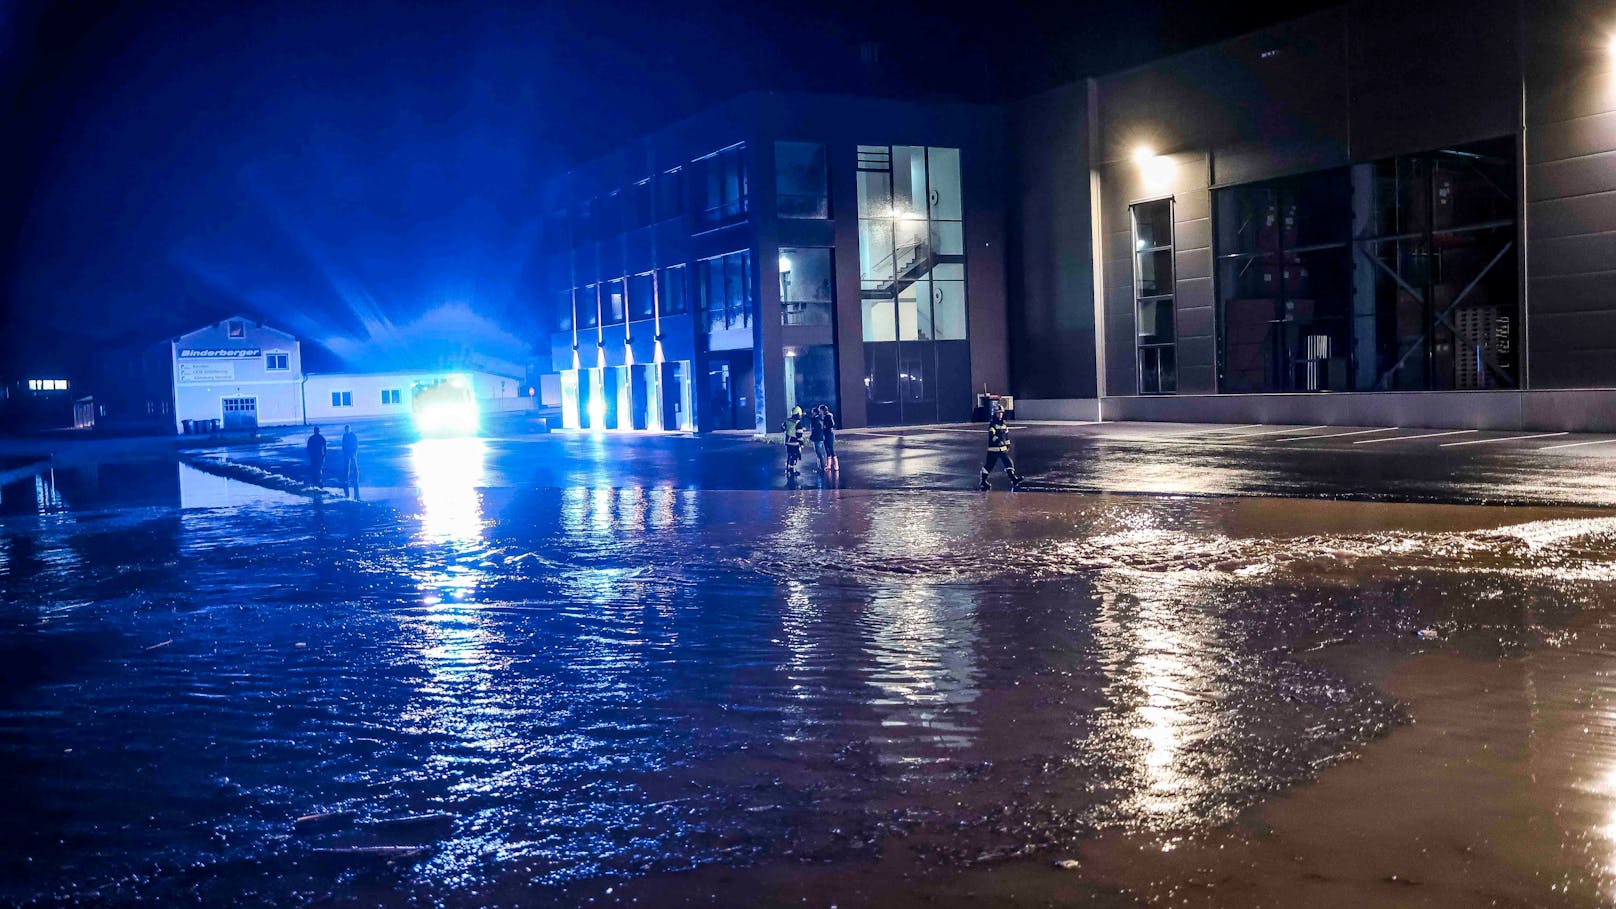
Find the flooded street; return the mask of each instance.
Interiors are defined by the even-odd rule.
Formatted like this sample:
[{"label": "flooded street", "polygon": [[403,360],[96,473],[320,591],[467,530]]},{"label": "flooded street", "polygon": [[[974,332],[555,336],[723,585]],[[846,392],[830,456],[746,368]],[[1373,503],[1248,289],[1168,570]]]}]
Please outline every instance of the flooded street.
[{"label": "flooded street", "polygon": [[1280,499],[862,489],[708,489],[616,474],[612,486],[506,483],[520,469],[474,442],[411,451],[376,502],[313,501],[161,461],[98,467],[124,479],[7,486],[0,531],[0,771],[10,784],[0,836],[0,903],[8,905],[850,905],[1601,906],[1616,900],[1616,515],[1608,511]]}]

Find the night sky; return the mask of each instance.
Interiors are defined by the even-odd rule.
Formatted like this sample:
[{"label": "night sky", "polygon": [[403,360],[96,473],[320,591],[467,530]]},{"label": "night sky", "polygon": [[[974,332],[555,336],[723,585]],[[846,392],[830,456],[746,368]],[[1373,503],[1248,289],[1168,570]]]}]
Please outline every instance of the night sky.
[{"label": "night sky", "polygon": [[[753,88],[875,92],[910,97],[1010,98],[1078,77],[1128,66],[1326,5],[1322,3],[1000,3],[746,3],[711,0],[676,5],[604,0],[526,6],[387,2],[169,3],[0,1],[0,80],[7,112],[0,203],[6,372],[77,369],[82,358],[157,339],[241,311],[315,340],[355,367],[424,365],[471,347],[481,356],[520,361],[533,334],[530,256],[540,213],[526,201],[544,177],[623,138]],[[860,65],[860,44],[881,43],[881,71]]]}]

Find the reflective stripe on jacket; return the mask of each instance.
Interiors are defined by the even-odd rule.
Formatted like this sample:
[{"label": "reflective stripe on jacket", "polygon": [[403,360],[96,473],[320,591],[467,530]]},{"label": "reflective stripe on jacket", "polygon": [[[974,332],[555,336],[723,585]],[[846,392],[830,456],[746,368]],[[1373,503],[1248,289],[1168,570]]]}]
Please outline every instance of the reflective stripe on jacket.
[{"label": "reflective stripe on jacket", "polygon": [[989,425],[988,452],[1003,452],[1008,450],[1008,444],[1009,428],[1007,424],[995,423]]}]

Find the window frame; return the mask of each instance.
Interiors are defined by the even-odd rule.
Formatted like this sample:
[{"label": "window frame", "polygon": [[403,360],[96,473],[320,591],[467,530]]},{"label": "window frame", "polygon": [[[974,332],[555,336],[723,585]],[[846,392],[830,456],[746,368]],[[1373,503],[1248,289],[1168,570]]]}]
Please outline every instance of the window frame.
[{"label": "window frame", "polygon": [[[1154,396],[1177,394],[1177,348],[1179,335],[1177,321],[1176,196],[1170,194],[1134,201],[1129,204],[1130,231],[1131,303],[1133,314],[1133,345],[1135,353],[1136,394]],[[1155,255],[1166,252],[1173,269],[1170,285],[1172,293],[1142,295],[1141,261],[1144,255]],[[1139,245],[1139,210],[1144,206],[1167,204],[1169,243],[1143,247]],[[1142,309],[1145,304],[1157,305],[1166,300],[1171,309],[1172,341],[1143,343],[1140,329]],[[1173,361],[1171,388],[1163,388],[1160,352],[1170,350]],[[1146,351],[1153,353],[1155,380],[1155,391],[1146,391]]]},{"label": "window frame", "polygon": [[[266,351],[264,355],[266,372],[281,372],[290,370],[290,351]],[[274,365],[276,358],[280,358],[284,364],[279,366]]]},{"label": "window frame", "polygon": [[341,391],[331,390],[332,409],[340,408],[352,407],[352,390]]}]

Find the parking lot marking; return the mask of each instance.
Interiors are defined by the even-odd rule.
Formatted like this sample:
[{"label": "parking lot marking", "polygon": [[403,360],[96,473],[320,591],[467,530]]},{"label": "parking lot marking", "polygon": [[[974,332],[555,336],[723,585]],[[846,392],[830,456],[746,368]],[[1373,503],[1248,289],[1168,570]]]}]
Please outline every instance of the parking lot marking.
[{"label": "parking lot marking", "polygon": [[1357,445],[1401,441],[1406,441],[1474,433],[1479,431],[1472,429],[1433,433],[1403,437],[1396,437],[1355,441],[1353,444]]},{"label": "parking lot marking", "polygon": [[1400,427],[1390,427],[1388,428],[1371,429],[1321,435],[1287,437],[1273,440],[1279,442],[1305,440],[1331,439],[1370,434],[1396,431]]},{"label": "parking lot marking", "polygon": [[1616,439],[1606,439],[1548,446],[1536,450],[1543,451],[1556,450],[1586,446],[1616,443]]},{"label": "parking lot marking", "polygon": [[1438,447],[1455,447],[1471,445],[1524,440],[1530,439],[1554,437],[1567,435],[1567,432],[1546,433],[1478,440],[1468,440],[1460,442],[1444,443]]},{"label": "parking lot marking", "polygon": [[1292,433],[1310,432],[1314,430],[1331,428],[1327,425],[1320,425],[1318,426],[1302,427],[1298,428],[1296,427],[1257,433],[1243,434],[1242,437],[1251,438]]}]

